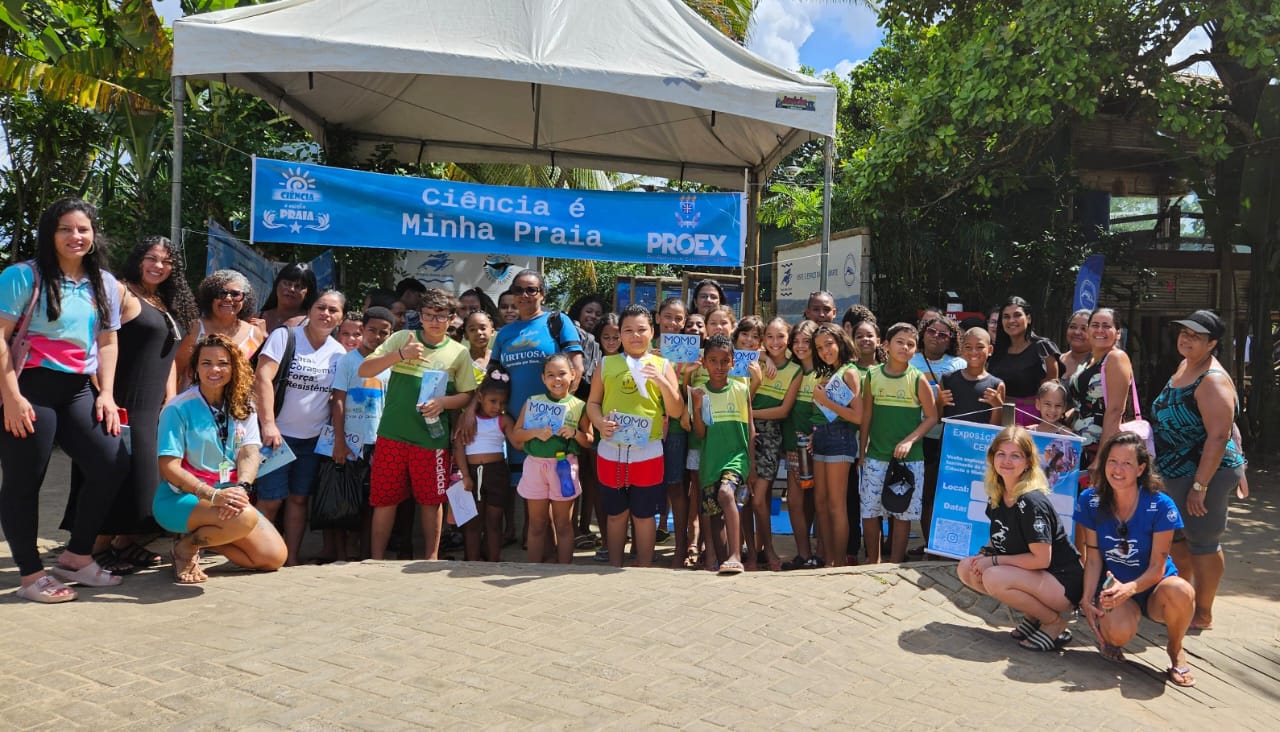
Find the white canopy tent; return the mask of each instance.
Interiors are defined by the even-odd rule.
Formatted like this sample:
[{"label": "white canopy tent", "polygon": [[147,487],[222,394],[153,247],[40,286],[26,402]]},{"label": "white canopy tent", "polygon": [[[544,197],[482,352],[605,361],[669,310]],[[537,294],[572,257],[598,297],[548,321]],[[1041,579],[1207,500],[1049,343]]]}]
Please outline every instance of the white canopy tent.
[{"label": "white canopy tent", "polygon": [[246,90],[293,117],[322,144],[336,132],[355,140],[359,151],[390,143],[397,158],[409,161],[508,162],[612,170],[700,182],[731,189],[745,186],[749,194],[748,282],[754,282],[758,237],[753,222],[760,184],[784,156],[805,142],[827,138],[835,134],[836,90],[824,82],[776,68],[719,33],[678,0],[281,0],[268,4],[182,18],[175,22],[173,71],[175,96],[174,235],[180,235],[182,108],[185,77],[222,81]]}]

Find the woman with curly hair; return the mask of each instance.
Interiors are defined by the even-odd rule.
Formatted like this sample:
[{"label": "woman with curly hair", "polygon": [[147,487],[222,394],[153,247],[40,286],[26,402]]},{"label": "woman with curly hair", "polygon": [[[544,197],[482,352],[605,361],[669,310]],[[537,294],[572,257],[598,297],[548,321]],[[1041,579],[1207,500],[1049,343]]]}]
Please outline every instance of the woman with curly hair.
[{"label": "woman with curly hair", "polygon": [[202,281],[195,292],[199,318],[187,334],[180,346],[176,361],[179,372],[179,390],[184,389],[192,383],[194,375],[189,369],[190,360],[196,343],[209,334],[219,334],[228,338],[246,359],[252,357],[266,340],[265,321],[253,316],[256,311],[256,296],[247,278],[236,270],[217,270]]},{"label": "woman with curly hair", "polygon": [[[143,536],[158,531],[150,509],[159,480],[155,459],[158,421],[162,405],[177,392],[175,358],[184,335],[198,319],[193,295],[186,281],[182,252],[163,236],[146,236],[134,246],[120,271],[121,328],[118,332],[119,352],[115,390],[116,402],[128,415],[131,466],[102,525],[94,551],[94,559],[109,572],[128,573],[160,563],[163,557],[146,549]],[[77,465],[72,468],[70,497],[61,528],[69,529],[73,521],[85,475]]]},{"label": "woman with curly hair", "polygon": [[175,580],[182,584],[199,583],[208,579],[199,564],[201,548],[219,553],[241,567],[271,571],[283,565],[287,555],[283,537],[251,506],[248,490],[258,473],[261,438],[253,403],[254,373],[234,343],[224,335],[208,334],[196,344],[189,367],[196,374],[194,386],[171,401],[161,413],[159,424],[158,464],[163,483],[154,495],[153,510],[156,520],[165,530],[181,534],[172,551]]}]

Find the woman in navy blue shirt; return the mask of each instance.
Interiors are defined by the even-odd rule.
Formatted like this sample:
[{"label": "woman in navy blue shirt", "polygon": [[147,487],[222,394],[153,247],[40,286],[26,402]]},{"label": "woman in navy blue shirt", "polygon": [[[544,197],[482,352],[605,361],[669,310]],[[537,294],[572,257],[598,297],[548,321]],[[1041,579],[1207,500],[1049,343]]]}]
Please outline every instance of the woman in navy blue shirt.
[{"label": "woman in navy blue shirt", "polygon": [[1181,645],[1194,611],[1194,589],[1178,575],[1170,555],[1174,531],[1182,527],[1182,520],[1172,499],[1161,491],[1163,484],[1155,472],[1144,440],[1134,432],[1119,432],[1104,443],[1094,463],[1092,481],[1095,486],[1081,493],[1075,509],[1075,522],[1084,529],[1086,549],[1084,586],[1086,591],[1079,609],[1095,632],[1105,657],[1122,661],[1122,647],[1136,635],[1142,615],[1166,626],[1168,639],[1167,651],[1171,664],[1165,676],[1177,686],[1192,686],[1196,683]]}]

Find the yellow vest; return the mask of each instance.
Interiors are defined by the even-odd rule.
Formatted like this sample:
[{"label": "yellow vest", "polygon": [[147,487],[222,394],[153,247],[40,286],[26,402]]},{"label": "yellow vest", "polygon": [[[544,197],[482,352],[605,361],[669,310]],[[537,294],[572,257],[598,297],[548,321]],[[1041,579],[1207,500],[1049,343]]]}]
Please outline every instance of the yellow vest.
[{"label": "yellow vest", "polygon": [[[640,393],[623,354],[605,356],[601,369],[603,380],[602,412],[606,418],[613,411],[647,417],[652,420],[650,439],[657,440],[662,438],[665,409],[661,391],[651,379],[647,384],[644,393]],[[643,364],[653,364],[660,373],[666,369],[667,361],[659,355],[647,354],[640,359]]]}]

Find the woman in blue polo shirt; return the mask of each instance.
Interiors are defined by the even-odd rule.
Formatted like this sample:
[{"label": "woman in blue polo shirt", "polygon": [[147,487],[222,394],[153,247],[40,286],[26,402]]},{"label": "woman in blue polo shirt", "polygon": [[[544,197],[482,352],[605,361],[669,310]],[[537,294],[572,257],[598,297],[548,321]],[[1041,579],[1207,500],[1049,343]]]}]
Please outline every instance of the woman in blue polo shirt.
[{"label": "woman in blue polo shirt", "polygon": [[189,365],[196,381],[192,388],[174,398],[161,413],[158,431],[158,461],[163,482],[153,498],[153,514],[163,529],[183,535],[173,546],[173,563],[176,581],[185,584],[203,582],[208,578],[199,566],[199,551],[203,546],[248,569],[276,570],[287,560],[286,545],[274,526],[251,507],[247,490],[257,475],[262,441],[253,405],[253,371],[234,343],[224,335],[211,334],[197,342]]},{"label": "woman in blue polo shirt", "polygon": [[1095,460],[1092,478],[1093,485],[1079,496],[1074,515],[1076,523],[1085,530],[1084,596],[1079,609],[1094,631],[1104,655],[1113,660],[1123,660],[1122,647],[1136,635],[1142,615],[1165,626],[1168,640],[1166,650],[1172,665],[1166,670],[1166,678],[1175,685],[1187,687],[1196,684],[1182,642],[1193,616],[1195,595],[1192,586],[1178,575],[1170,555],[1174,531],[1184,526],[1173,499],[1162,492],[1163,483],[1156,474],[1144,440],[1134,432],[1119,432],[1104,443]]},{"label": "woman in blue polo shirt", "polygon": [[[35,260],[10,266],[0,273],[0,395],[3,399],[4,429],[0,434],[0,522],[21,575],[20,597],[45,604],[74,600],[77,593],[46,573],[36,545],[38,496],[56,440],[85,476],[67,549],[49,571],[66,581],[94,587],[119,584],[121,578],[100,568],[90,555],[101,524],[130,465],[120,437],[120,420],[113,394],[118,349],[116,332],[120,326],[119,284],[107,270],[105,247],[94,241],[99,231],[96,208],[82,200],[61,198],[42,213],[38,226]],[[26,342],[29,347],[17,375],[9,343],[30,311]],[[89,378],[96,373],[98,378],[97,392]]]}]

